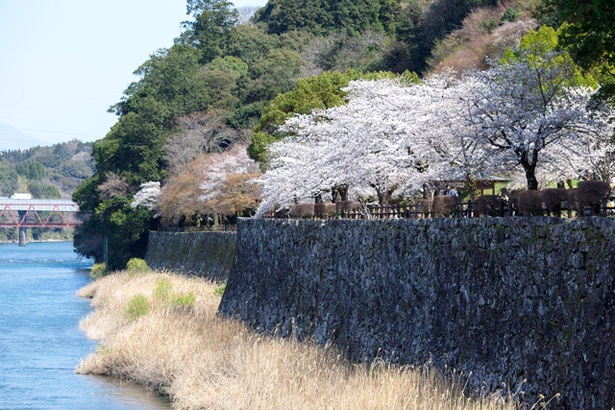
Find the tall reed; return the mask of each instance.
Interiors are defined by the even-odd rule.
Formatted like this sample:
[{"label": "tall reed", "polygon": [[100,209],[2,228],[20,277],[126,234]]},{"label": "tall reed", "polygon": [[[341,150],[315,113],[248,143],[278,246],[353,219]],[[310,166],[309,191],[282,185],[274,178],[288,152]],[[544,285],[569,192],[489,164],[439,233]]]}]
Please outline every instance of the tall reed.
[{"label": "tall reed", "polygon": [[[132,380],[168,394],[175,408],[185,409],[509,409],[514,407],[514,402],[496,396],[480,399],[471,399],[463,395],[461,384],[449,381],[430,367],[402,367],[376,361],[372,364],[352,364],[345,360],[333,349],[286,339],[273,338],[256,334],[237,321],[217,317],[216,312],[220,299],[214,284],[198,279],[157,272],[138,274],[119,273],[107,276],[81,289],[77,295],[92,299],[93,312],[79,324],[88,337],[100,340],[99,348],[77,366],[77,373],[113,375]],[[126,315],[126,305],[137,295],[146,296],[150,310],[136,318]],[[160,297],[170,293],[175,296],[190,296],[183,305],[170,303],[174,299]]]}]

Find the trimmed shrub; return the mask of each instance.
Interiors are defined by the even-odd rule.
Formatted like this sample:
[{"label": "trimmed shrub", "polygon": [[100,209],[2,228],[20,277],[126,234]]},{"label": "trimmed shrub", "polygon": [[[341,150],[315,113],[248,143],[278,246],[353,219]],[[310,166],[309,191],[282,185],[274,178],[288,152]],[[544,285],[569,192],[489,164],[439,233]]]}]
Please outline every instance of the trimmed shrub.
[{"label": "trimmed shrub", "polygon": [[274,217],[277,218],[289,218],[289,214],[290,212],[288,208],[283,208],[274,212]]},{"label": "trimmed shrub", "polygon": [[316,203],[318,204],[314,204],[314,217],[319,218],[324,218],[325,216],[325,204],[323,203]]},{"label": "trimmed shrub", "polygon": [[349,201],[340,201],[336,203],[335,202],[336,210],[336,214],[344,216],[349,214],[353,212],[360,212],[362,209],[361,205],[359,202]]},{"label": "trimmed shrub", "polygon": [[314,217],[314,209],[315,203],[302,203],[296,204],[291,206],[289,214],[291,218],[310,218]]},{"label": "trimmed shrub", "polygon": [[580,214],[583,215],[583,211],[586,207],[590,207],[592,215],[599,215],[601,207],[606,203],[610,194],[610,187],[609,183],[602,181],[582,181],[578,183],[577,188],[576,200],[579,207]]},{"label": "trimmed shrub", "polygon": [[476,213],[479,215],[489,216],[494,217],[499,216],[503,216],[504,204],[504,200],[500,196],[494,195],[480,195],[476,200]]},{"label": "trimmed shrub", "polygon": [[419,199],[413,207],[414,212],[413,217],[418,218],[429,218],[431,212],[433,208],[433,202],[428,199]]},{"label": "trimmed shrub", "polygon": [[562,204],[567,201],[568,197],[567,190],[563,188],[548,188],[541,191],[542,200],[546,208],[547,213],[552,214],[557,217],[561,217]]},{"label": "trimmed shrub", "polygon": [[335,203],[319,203],[314,205],[314,216],[318,218],[328,218],[337,216],[337,211]]},{"label": "trimmed shrub", "polygon": [[456,197],[447,195],[442,195],[434,197],[433,202],[433,209],[434,217],[451,217],[457,206],[457,201]]},{"label": "trimmed shrub", "polygon": [[524,190],[519,192],[517,197],[518,201],[518,206],[519,214],[523,216],[536,216],[543,215],[546,208],[546,204],[543,209],[543,204],[541,192],[536,190]]}]

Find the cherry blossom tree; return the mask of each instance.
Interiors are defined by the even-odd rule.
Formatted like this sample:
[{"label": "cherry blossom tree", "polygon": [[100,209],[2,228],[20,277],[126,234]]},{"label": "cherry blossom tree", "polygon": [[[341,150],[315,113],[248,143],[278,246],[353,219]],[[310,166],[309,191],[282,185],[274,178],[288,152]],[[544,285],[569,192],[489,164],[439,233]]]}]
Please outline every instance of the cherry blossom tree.
[{"label": "cherry blossom tree", "polygon": [[589,87],[569,86],[569,68],[557,54],[545,53],[538,59],[534,56],[514,59],[483,72],[469,73],[460,77],[451,72],[433,76],[417,84],[405,84],[399,80],[353,81],[347,89],[348,104],[289,118],[279,129],[286,137],[270,146],[270,169],[261,177],[264,199],[257,214],[311,198],[329,200],[335,187],[348,187],[352,199],[376,195],[380,204],[388,203],[395,193],[409,193],[434,180],[463,178],[470,182],[490,174],[514,173],[519,167],[523,170],[528,188],[537,189],[539,177],[549,181],[576,176],[580,164],[605,167],[612,163],[613,109],[608,105],[599,116],[591,105],[595,90]]},{"label": "cherry blossom tree", "polygon": [[202,178],[200,186],[201,194],[198,199],[204,204],[204,208],[212,214],[221,215],[239,215],[247,209],[255,210],[260,200],[260,189],[255,179],[260,176],[258,166],[247,154],[247,147],[243,145],[236,145],[231,149],[222,153],[216,153],[207,155],[201,171]]},{"label": "cherry blossom tree", "polygon": [[172,175],[166,178],[162,186],[160,198],[160,206],[162,217],[162,224],[169,226],[177,226],[195,224],[200,220],[194,220],[197,215],[204,214],[202,201],[198,199],[201,194],[199,187],[200,183],[202,168],[202,160],[201,155],[184,167],[184,172]]},{"label": "cherry blossom tree", "polygon": [[579,177],[588,177],[608,182],[612,182],[615,177],[615,101],[602,101],[595,99],[590,104],[590,118],[585,129],[578,136],[574,145],[559,146],[559,164],[563,164],[566,169],[576,171]]},{"label": "cherry blossom tree", "polygon": [[289,134],[284,140],[273,144],[270,148],[271,157],[270,168],[262,178],[264,201],[259,210],[268,210],[276,206],[287,206],[296,200],[314,197],[330,196],[335,187],[348,187],[350,196],[356,198],[376,195],[380,204],[389,203],[393,194],[421,187],[424,182],[430,179],[429,167],[439,155],[430,144],[430,139],[425,137],[425,130],[433,130],[438,124],[429,108],[431,103],[438,100],[430,87],[420,87],[414,84],[405,84],[397,80],[379,80],[375,81],[355,81],[345,90],[348,94],[348,104],[323,110],[317,110],[307,115],[298,115],[287,120],[280,130]]},{"label": "cherry blossom tree", "polygon": [[475,126],[476,136],[487,151],[488,157],[510,169],[520,166],[524,169],[528,189],[538,189],[537,171],[544,167],[557,169],[562,162],[556,154],[566,147],[578,147],[578,135],[586,135],[591,123],[589,104],[597,85],[591,76],[584,76],[566,52],[557,51],[557,33],[549,27],[544,27],[537,31],[532,31],[522,38],[518,49],[508,49],[503,59],[488,70],[471,73],[464,78],[474,80],[477,86],[466,98],[468,108],[466,115],[467,122]]},{"label": "cherry blossom tree", "polygon": [[131,208],[134,209],[139,206],[142,206],[151,211],[158,213],[158,209],[160,197],[161,187],[160,182],[153,182],[151,181],[146,183],[141,184],[141,188],[133,197],[134,201],[130,205]]}]

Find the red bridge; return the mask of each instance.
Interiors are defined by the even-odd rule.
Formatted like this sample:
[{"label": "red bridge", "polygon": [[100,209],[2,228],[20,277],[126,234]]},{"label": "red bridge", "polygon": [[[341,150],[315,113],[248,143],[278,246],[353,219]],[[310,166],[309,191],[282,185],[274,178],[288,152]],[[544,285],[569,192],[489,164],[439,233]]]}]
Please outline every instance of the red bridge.
[{"label": "red bridge", "polygon": [[50,228],[63,228],[74,227],[82,223],[77,218],[77,213],[79,209],[77,204],[69,200],[54,199],[50,200],[34,199],[22,199],[0,198],[0,228],[20,228],[20,245],[25,245],[25,229],[37,227]]}]

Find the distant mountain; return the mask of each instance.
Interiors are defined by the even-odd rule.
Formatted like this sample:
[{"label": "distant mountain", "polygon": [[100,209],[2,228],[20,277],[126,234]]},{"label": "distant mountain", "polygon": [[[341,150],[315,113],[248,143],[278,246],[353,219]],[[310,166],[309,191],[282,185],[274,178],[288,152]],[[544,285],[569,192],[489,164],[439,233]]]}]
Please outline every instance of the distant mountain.
[{"label": "distant mountain", "polygon": [[0,151],[26,149],[37,146],[49,146],[49,143],[32,137],[7,124],[0,124]]}]

